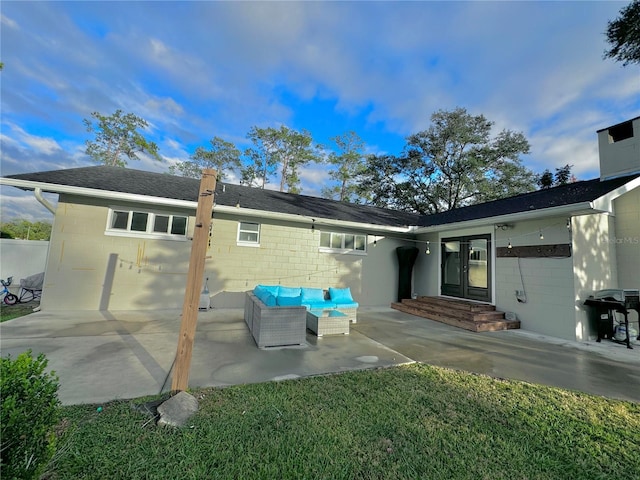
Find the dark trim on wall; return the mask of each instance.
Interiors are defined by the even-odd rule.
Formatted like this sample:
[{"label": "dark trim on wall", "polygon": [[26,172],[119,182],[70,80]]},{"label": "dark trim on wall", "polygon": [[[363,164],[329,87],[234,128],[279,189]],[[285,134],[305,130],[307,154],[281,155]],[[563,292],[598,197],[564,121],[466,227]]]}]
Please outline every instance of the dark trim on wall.
[{"label": "dark trim on wall", "polygon": [[571,244],[551,244],[547,245],[523,246],[513,246],[512,248],[504,247],[498,247],[496,250],[496,256],[499,258],[551,258],[549,257],[562,258],[571,257]]}]

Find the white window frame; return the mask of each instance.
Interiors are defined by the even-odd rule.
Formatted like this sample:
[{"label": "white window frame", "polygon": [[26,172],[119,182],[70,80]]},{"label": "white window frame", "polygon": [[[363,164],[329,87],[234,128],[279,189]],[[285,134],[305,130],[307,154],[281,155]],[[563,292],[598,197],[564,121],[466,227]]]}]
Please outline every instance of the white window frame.
[{"label": "white window frame", "polygon": [[[112,206],[109,209],[105,231],[105,235],[113,236],[132,237],[181,241],[188,241],[189,215],[180,215],[159,211],[147,210],[140,208],[135,208]],[[135,213],[143,214],[147,215],[146,227],[144,231],[132,230],[131,227],[133,218]],[[127,224],[126,228],[116,228],[112,227],[116,213],[119,212],[127,213]],[[154,229],[156,217],[168,217],[168,232],[155,232]],[[184,234],[174,234],[170,233],[173,225],[174,218],[181,218],[185,220],[185,230]]]},{"label": "white window frame", "polygon": [[[321,244],[319,246],[319,251],[323,253],[332,253],[358,255],[367,255],[367,234],[346,233],[327,231],[320,231],[320,243],[322,240],[322,236],[328,234],[330,235],[330,244],[333,244],[335,240],[339,239],[341,247],[328,247]],[[354,236],[354,248],[357,237],[362,237],[364,249],[360,250],[353,248],[345,248],[345,240],[347,236]]]},{"label": "white window frame", "polygon": [[[260,247],[261,227],[261,223],[251,222],[244,222],[238,221],[237,240],[237,246],[250,247]],[[257,238],[256,241],[244,240],[241,239],[241,234],[244,233],[257,234]],[[249,230],[243,227],[243,225],[257,225],[257,230]]]}]

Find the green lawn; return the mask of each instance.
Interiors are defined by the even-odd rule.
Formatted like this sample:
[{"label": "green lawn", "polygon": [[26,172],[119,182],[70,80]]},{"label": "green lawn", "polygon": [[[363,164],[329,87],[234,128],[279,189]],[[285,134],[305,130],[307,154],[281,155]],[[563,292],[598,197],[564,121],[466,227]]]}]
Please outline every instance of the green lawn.
[{"label": "green lawn", "polygon": [[33,313],[33,308],[39,305],[39,302],[33,302],[22,303],[18,303],[14,305],[7,305],[1,302],[0,303],[0,323],[9,320],[27,315]]},{"label": "green lawn", "polygon": [[416,364],[398,367],[218,389],[205,389],[192,392],[199,400],[200,410],[188,425],[180,429],[155,426],[151,419],[131,406],[151,400],[121,401],[98,405],[64,407],[59,448],[45,479],[119,478],[124,479],[254,479],[617,479],[640,479],[640,404],[613,400],[568,391]]}]

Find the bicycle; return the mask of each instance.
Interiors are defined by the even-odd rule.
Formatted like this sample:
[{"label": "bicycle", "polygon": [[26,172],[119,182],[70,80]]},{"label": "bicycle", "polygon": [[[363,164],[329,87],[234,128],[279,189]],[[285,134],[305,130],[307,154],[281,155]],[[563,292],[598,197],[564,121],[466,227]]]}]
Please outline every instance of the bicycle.
[{"label": "bicycle", "polygon": [[4,295],[3,302],[7,305],[15,305],[18,301],[18,297],[10,292],[7,288],[12,284],[13,277],[8,277],[6,281],[0,279],[2,286],[4,287],[2,291],[0,291],[0,295]]}]

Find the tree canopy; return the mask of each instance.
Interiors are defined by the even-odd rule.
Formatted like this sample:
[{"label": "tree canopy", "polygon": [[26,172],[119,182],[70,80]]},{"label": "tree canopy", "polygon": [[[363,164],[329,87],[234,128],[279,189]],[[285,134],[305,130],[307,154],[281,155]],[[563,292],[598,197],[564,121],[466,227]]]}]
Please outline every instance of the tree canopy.
[{"label": "tree canopy", "polygon": [[624,67],[632,63],[640,64],[640,0],[633,0],[630,4],[620,10],[620,14],[618,18],[607,23],[606,40],[610,47],[605,53],[605,58],[611,58],[618,62],[622,62]]},{"label": "tree canopy", "polygon": [[536,177],[534,173],[522,165],[520,156],[529,152],[529,144],[522,133],[504,130],[492,138],[491,131],[493,124],[482,115],[473,116],[461,107],[450,111],[437,111],[431,117],[431,125],[428,129],[409,136],[402,155],[372,155],[367,158],[367,165],[358,188],[361,199],[366,203],[425,214],[436,213],[534,190]]},{"label": "tree canopy", "polygon": [[270,177],[276,174],[277,170],[280,169],[280,192],[298,193],[301,191],[300,187],[299,168],[311,162],[321,160],[312,144],[312,135],[305,130],[297,131],[282,125],[278,130],[272,127],[262,128],[253,126],[247,136],[252,142],[254,146],[246,150],[245,154],[250,161],[242,170],[241,175],[243,184],[258,186],[264,188]]},{"label": "tree canopy", "polygon": [[1,238],[5,238],[29,240],[49,240],[51,233],[52,226],[50,223],[42,221],[33,222],[22,219],[16,219],[11,221],[0,224],[0,234]]},{"label": "tree canopy", "polygon": [[216,169],[218,182],[225,178],[229,170],[241,169],[241,152],[234,144],[216,136],[210,140],[210,149],[199,146],[191,156],[190,160],[177,163],[169,167],[169,173],[186,177],[199,178],[202,176],[202,170],[206,168]]},{"label": "tree canopy", "polygon": [[567,164],[565,166],[555,169],[555,174],[548,169],[538,176],[537,185],[542,189],[544,189],[566,184],[576,180],[574,178],[571,172],[573,165]]},{"label": "tree canopy", "polygon": [[97,121],[97,125],[91,120],[85,119],[84,123],[88,132],[95,135],[95,139],[86,141],[86,152],[95,162],[110,166],[126,167],[128,160],[139,160],[139,154],[144,152],[156,160],[163,161],[158,152],[157,144],[146,139],[138,130],[148,128],[148,122],[132,113],[124,114],[119,108],[114,114],[106,116],[94,111],[91,116]]},{"label": "tree canopy", "polygon": [[335,185],[323,188],[322,193],[325,198],[329,198],[347,202],[356,200],[357,196],[357,178],[363,173],[364,165],[364,158],[363,154],[364,144],[360,137],[353,130],[348,132],[331,138],[335,144],[338,151],[330,153],[328,157],[327,162],[336,168],[329,171],[329,176],[335,183]]}]

